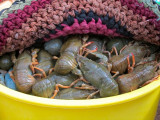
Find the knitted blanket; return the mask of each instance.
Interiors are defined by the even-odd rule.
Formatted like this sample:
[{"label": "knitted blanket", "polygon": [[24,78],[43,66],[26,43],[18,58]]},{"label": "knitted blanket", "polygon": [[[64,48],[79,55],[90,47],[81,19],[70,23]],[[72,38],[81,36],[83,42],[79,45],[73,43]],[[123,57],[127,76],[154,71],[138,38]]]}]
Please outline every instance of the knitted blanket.
[{"label": "knitted blanket", "polygon": [[90,33],[97,34],[114,37],[126,37],[141,41],[145,41],[153,44],[160,45],[160,10],[159,3],[154,0],[25,0],[17,0],[8,10],[1,11],[0,16],[0,52],[1,54],[25,48],[30,46],[36,42],[43,41],[48,41],[52,39],[60,36],[64,36],[72,34],[86,34]]}]

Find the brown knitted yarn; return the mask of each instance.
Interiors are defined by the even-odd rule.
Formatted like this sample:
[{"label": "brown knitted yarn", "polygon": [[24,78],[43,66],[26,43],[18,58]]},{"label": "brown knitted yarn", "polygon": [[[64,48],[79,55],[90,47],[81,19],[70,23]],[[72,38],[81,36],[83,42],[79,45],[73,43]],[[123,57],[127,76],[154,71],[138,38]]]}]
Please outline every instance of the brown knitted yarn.
[{"label": "brown knitted yarn", "polygon": [[74,17],[75,17],[75,11],[77,11],[81,12],[82,9],[86,11],[86,14],[90,10],[91,10],[99,16],[101,15],[106,16],[104,15],[108,14],[110,18],[114,16],[116,22],[120,21],[121,22],[121,26],[126,26],[127,30],[128,31],[134,35],[134,39],[138,40],[142,40],[159,45],[160,45],[159,36],[160,32],[156,30],[154,25],[152,25],[147,21],[145,16],[141,16],[137,14],[133,14],[133,10],[128,10],[127,6],[123,6],[122,7],[121,2],[113,0],[107,1],[109,0],[79,0],[81,1],[75,0],[69,0],[71,1],[64,0],[58,1],[60,0],[53,0],[51,4],[45,5],[47,6],[43,9],[39,9],[37,13],[32,14],[32,18],[28,18],[26,23],[23,23],[21,29],[14,29],[13,31],[9,31],[10,35],[11,36],[7,38],[7,43],[2,53],[13,51],[21,48],[25,48],[31,45],[35,42],[35,40],[39,38],[43,38],[46,34],[49,34],[49,30],[55,29],[57,25],[61,23],[70,15]]}]

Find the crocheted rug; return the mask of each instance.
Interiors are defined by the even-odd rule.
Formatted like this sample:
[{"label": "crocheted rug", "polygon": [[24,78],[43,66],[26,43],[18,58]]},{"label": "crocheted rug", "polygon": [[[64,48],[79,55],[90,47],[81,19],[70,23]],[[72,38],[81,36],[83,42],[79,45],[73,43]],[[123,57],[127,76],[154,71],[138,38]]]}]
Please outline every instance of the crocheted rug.
[{"label": "crocheted rug", "polygon": [[[68,0],[28,0],[24,1],[18,0],[8,9],[3,12],[0,17],[0,52],[1,54],[25,48],[30,46],[37,41],[47,41],[60,36],[64,36],[72,34],[89,34],[87,33],[100,34],[114,37],[116,36],[132,38],[136,40],[142,40],[153,44],[160,45],[160,25],[159,16],[160,18],[159,9],[159,5],[151,0]],[[19,4],[15,3],[19,2]]]},{"label": "crocheted rug", "polygon": [[[118,37],[116,36],[132,38],[136,40],[145,41],[153,44],[160,45],[160,0],[16,0],[10,8],[0,11],[0,54],[17,50],[25,48],[30,46],[36,42],[48,41],[52,39],[60,36],[64,36],[72,34],[86,34],[90,33],[103,35],[107,36]],[[157,115],[156,120],[160,120],[160,106]]]}]

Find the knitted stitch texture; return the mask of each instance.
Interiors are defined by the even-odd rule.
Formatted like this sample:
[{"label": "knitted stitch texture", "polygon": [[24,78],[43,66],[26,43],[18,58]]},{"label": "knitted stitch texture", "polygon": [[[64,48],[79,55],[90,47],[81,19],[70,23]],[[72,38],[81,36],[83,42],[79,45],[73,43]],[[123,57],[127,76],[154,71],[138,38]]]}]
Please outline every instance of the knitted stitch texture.
[{"label": "knitted stitch texture", "polygon": [[15,12],[16,14],[16,10],[21,9],[23,9],[25,5],[29,5],[32,3],[30,2],[34,0],[26,0],[25,4],[23,1],[21,1],[17,3],[17,2],[12,5],[9,9],[5,10],[5,11],[0,17],[0,24],[2,24],[3,19],[8,17],[8,14],[11,13]]},{"label": "knitted stitch texture", "polygon": [[13,13],[9,14],[7,18],[3,19],[3,23],[0,27],[0,44],[1,54],[25,48],[30,46],[36,42],[36,40],[40,40],[47,41],[60,36],[64,36],[72,34],[87,34],[89,33],[98,34],[115,37],[117,36],[124,37],[134,38],[136,40],[142,40],[153,44],[160,45],[160,21],[157,21],[158,17],[155,12],[145,6],[144,2],[141,3],[136,0],[68,0],[38,0],[36,1],[32,1],[30,5],[23,5],[22,9],[20,9]]},{"label": "knitted stitch texture", "polygon": [[160,17],[159,5],[157,4],[152,0],[138,0],[139,2],[144,4],[145,7],[147,7],[153,11],[158,17],[159,19]]}]

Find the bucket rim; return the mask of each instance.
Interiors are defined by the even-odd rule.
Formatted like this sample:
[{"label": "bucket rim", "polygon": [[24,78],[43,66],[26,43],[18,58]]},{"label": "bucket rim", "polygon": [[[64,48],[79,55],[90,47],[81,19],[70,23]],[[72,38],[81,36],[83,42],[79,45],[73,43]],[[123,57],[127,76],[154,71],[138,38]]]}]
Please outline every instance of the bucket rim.
[{"label": "bucket rim", "polygon": [[140,98],[148,94],[157,89],[158,90],[160,91],[160,77],[158,77],[157,80],[143,87],[128,93],[123,94],[115,96],[103,98],[94,99],[86,100],[68,100],[52,99],[39,97],[31,95],[16,91],[6,87],[7,86],[0,85],[0,97],[2,93],[2,95],[11,99],[13,99],[19,102],[23,102],[23,103],[35,105],[39,106],[48,107],[65,108],[84,108],[82,109],[89,108],[95,108],[99,107],[110,106],[118,104],[120,104],[135,100],[136,99]]}]

